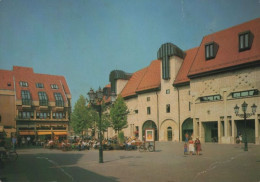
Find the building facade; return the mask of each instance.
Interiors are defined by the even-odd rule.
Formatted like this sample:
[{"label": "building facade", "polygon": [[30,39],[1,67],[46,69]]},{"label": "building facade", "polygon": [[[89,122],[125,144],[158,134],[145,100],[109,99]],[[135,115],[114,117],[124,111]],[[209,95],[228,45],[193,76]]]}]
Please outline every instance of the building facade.
[{"label": "building facade", "polygon": [[33,69],[27,67],[13,66],[13,70],[0,70],[0,107],[1,125],[8,137],[11,137],[12,134],[17,134],[18,136],[25,137],[29,136],[33,139],[36,138],[49,139],[53,137],[66,137],[68,133],[69,118],[71,107],[71,96],[69,88],[65,79],[63,76],[51,75],[34,73]]},{"label": "building facade", "polygon": [[[208,35],[203,37],[201,44],[197,47],[184,51],[172,43],[163,44],[159,49],[157,53],[157,60],[152,61],[150,65],[132,74],[126,73],[120,70],[115,70],[110,73],[111,91],[122,95],[128,107],[130,112],[128,116],[128,128],[124,129],[125,136],[137,136],[141,141],[146,128],[155,128],[156,140],[163,141],[183,141],[186,133],[194,137],[199,137],[202,142],[234,143],[237,136],[246,130],[248,142],[259,144],[260,122],[260,96],[259,92],[260,86],[260,18],[254,20]],[[248,118],[245,123],[243,118],[239,118],[234,112],[234,108],[237,104],[241,109],[241,104],[245,101],[248,105],[247,112],[251,113],[251,107],[254,103],[257,106],[256,113]],[[115,135],[110,129],[109,135]]]}]

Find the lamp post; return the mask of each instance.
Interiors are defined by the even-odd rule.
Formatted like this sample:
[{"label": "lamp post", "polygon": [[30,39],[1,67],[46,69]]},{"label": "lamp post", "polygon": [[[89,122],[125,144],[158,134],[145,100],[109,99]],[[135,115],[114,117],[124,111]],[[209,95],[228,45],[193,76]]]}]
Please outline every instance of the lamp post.
[{"label": "lamp post", "polygon": [[[103,152],[102,139],[102,135],[101,131],[102,129],[101,125],[102,111],[102,105],[103,95],[103,91],[99,86],[99,88],[95,93],[92,87],[88,93],[89,99],[92,106],[98,111],[99,115],[99,144],[100,142],[99,149],[99,163],[103,163]],[[113,92],[112,91],[111,98],[111,99],[112,104],[115,100],[116,94]]]},{"label": "lamp post", "polygon": [[248,104],[244,101],[245,102],[241,105],[242,107],[243,114],[238,114],[239,110],[239,107],[236,105],[234,108],[234,109],[236,116],[239,116],[240,118],[244,118],[245,125],[244,127],[245,139],[244,144],[245,142],[244,151],[248,151],[247,135],[246,130],[246,118],[248,118],[253,115],[255,114],[257,106],[254,103],[251,107],[252,109],[252,113],[246,113],[247,108]]},{"label": "lamp post", "polygon": [[[101,104],[103,97],[103,89],[102,91],[100,87],[99,90],[95,92],[91,88],[90,91],[89,90],[88,94],[90,101],[91,105],[98,111],[99,115],[99,144],[100,142],[99,149],[99,163],[103,163],[103,152],[102,143],[101,126],[101,120],[102,106],[102,102]],[[95,102],[98,101],[97,103]]]}]

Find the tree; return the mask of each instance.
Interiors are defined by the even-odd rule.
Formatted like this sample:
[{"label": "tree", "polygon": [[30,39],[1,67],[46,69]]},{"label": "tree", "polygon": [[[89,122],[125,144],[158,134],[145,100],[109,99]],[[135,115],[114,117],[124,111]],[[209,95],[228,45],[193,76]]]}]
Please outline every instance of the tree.
[{"label": "tree", "polygon": [[75,104],[73,111],[71,115],[71,124],[75,133],[78,134],[82,134],[82,138],[83,136],[83,131],[88,128],[91,127],[92,123],[92,122],[89,109],[86,105],[86,100],[83,95],[80,95],[80,96],[76,103]]},{"label": "tree", "polygon": [[129,113],[128,110],[127,105],[125,103],[123,98],[119,95],[113,106],[111,108],[110,112],[111,120],[111,124],[113,128],[117,133],[128,126],[127,123],[127,114]]}]

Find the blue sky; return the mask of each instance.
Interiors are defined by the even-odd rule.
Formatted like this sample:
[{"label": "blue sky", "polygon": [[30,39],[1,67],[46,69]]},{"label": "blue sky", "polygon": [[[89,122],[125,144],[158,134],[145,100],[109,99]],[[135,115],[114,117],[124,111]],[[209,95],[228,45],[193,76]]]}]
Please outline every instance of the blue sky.
[{"label": "blue sky", "polygon": [[260,17],[260,0],[141,0],[19,0],[0,0],[0,69],[12,70],[13,65],[20,66],[32,67],[35,73],[39,73],[59,75],[64,75],[70,88],[74,104],[81,94],[87,97],[86,93],[92,88],[96,89],[109,83],[109,73],[116,68],[129,73],[135,72],[149,65],[151,61],[156,59],[158,49],[163,43],[170,42],[185,50],[199,46],[203,36],[256,18]]}]

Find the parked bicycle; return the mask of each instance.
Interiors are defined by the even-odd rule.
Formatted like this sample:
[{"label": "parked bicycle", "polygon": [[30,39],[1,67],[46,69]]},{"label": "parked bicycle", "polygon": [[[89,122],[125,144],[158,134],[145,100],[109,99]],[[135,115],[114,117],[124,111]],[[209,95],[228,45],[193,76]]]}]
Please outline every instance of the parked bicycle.
[{"label": "parked bicycle", "polygon": [[9,149],[4,150],[6,151],[1,150],[0,157],[0,161],[4,162],[5,161],[13,161],[17,160],[18,156],[17,152],[15,150]]},{"label": "parked bicycle", "polygon": [[154,151],[154,145],[150,145],[152,144],[150,143],[149,142],[147,146],[145,142],[141,145],[140,144],[139,151],[142,152],[149,150],[147,151],[152,152]]}]

